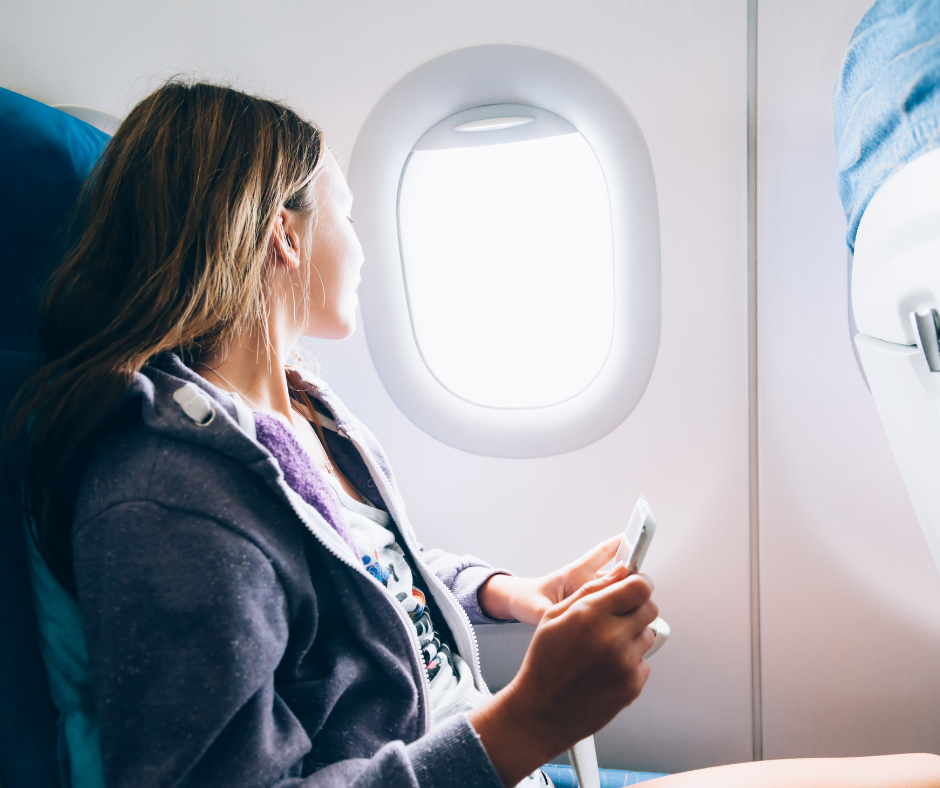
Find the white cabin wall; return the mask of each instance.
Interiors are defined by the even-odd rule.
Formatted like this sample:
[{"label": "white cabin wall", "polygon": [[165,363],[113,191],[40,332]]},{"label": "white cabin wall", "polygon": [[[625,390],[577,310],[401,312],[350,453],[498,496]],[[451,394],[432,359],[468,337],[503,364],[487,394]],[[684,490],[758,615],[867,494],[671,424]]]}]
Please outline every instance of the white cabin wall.
[{"label": "white cabin wall", "polygon": [[764,757],[843,756],[915,751],[940,751],[940,578],[909,501],[873,401],[856,364],[847,324],[847,259],[844,218],[835,182],[832,93],[851,32],[871,5],[871,0],[820,3],[807,0],[760,0],[758,22],[758,392]]},{"label": "white cabin wall", "polygon": [[[413,521],[425,542],[478,554],[524,575],[551,571],[622,528],[637,495],[647,495],[661,525],[646,567],[657,583],[656,599],[674,631],[669,644],[652,660],[653,672],[643,696],[597,737],[601,765],[670,771],[750,759],[752,750],[750,657],[747,368],[746,85],[746,3],[717,0],[570,3],[566,0],[398,2],[116,2],[67,3],[62,0],[15,1],[6,4],[0,29],[0,84],[48,103],[86,104],[120,114],[173,72],[232,81],[236,86],[285,99],[323,126],[341,161],[347,160],[362,120],[384,91],[406,71],[440,52],[475,42],[508,41],[544,46],[576,59],[607,80],[633,110],[649,144],[657,183],[662,232],[663,328],[657,364],[645,396],[633,414],[614,432],[585,449],[548,459],[508,460],[474,456],[444,445],[423,434],[396,409],[374,371],[361,328],[344,343],[315,343],[325,376],[383,442],[396,468]],[[518,629],[485,636],[488,654],[497,653],[526,638]],[[768,589],[767,616],[776,611]]]},{"label": "white cabin wall", "polygon": [[[441,39],[414,56],[414,65],[439,51],[476,41],[507,40],[541,45],[569,55],[596,71],[620,93],[637,117],[650,148],[659,192],[663,250],[663,333],[656,369],[640,406],[617,430],[588,448],[545,459],[511,460],[482,457],[455,450],[428,437],[403,417],[381,387],[360,332],[343,345],[316,344],[325,375],[373,429],[391,454],[412,517],[424,541],[476,554],[521,574],[539,574],[564,564],[622,526],[638,494],[649,497],[661,525],[646,567],[657,583],[657,599],[675,634],[667,647],[654,658],[652,678],[640,699],[596,738],[601,765],[671,771],[751,758],[751,732],[746,384],[746,41],[745,10],[724,3],[663,5],[596,5],[592,12],[542,8],[551,24],[493,15],[478,29]],[[498,633],[481,631],[484,653],[492,660],[505,651],[491,677],[504,678],[517,663],[526,642],[525,631]]]}]

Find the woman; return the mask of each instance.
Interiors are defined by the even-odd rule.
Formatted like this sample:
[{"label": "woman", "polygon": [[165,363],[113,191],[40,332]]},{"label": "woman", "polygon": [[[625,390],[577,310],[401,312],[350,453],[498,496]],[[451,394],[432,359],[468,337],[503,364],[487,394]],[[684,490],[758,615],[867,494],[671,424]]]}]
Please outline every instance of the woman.
[{"label": "woman", "polygon": [[[473,558],[421,550],[408,523],[391,473],[378,445],[323,383],[286,363],[301,335],[341,338],[353,331],[361,254],[349,217],[353,197],[318,131],[285,107],[222,87],[173,83],[161,88],[134,108],[109,145],[86,188],[83,236],[48,285],[41,330],[49,361],[28,388],[20,420],[32,418],[26,487],[44,555],[60,580],[77,594],[88,641],[107,782],[116,785],[285,785],[305,776],[309,785],[516,784],[541,764],[607,722],[638,695],[649,671],[643,659],[656,611],[649,581],[618,570],[598,581],[595,571],[612,557],[614,538],[578,562],[539,582],[503,575]],[[481,680],[469,619],[538,621],[547,618],[513,686],[492,698]]]},{"label": "woman", "polygon": [[[140,103],[123,123],[89,181],[83,201],[84,234],[49,284],[41,318],[48,361],[25,390],[13,433],[28,426],[27,496],[45,558],[62,583],[78,596],[87,638],[108,785],[508,786],[542,781],[532,770],[601,727],[637,697],[648,676],[649,624],[657,615],[650,581],[618,567],[597,577],[617,546],[616,536],[559,572],[537,580],[518,579],[475,560],[419,547],[379,444],[323,383],[288,361],[301,335],[340,338],[352,333],[362,253],[350,223],[352,195],[318,131],[285,107],[218,86],[170,83]],[[492,697],[481,679],[470,620],[518,619],[539,625],[518,676]],[[735,770],[665,778],[677,784],[770,784],[783,773],[791,786],[819,769],[789,771],[759,764]],[[924,785],[939,772],[927,755],[877,761],[894,782],[839,782],[843,763],[828,785]],[[855,764],[870,777],[880,766]]]}]

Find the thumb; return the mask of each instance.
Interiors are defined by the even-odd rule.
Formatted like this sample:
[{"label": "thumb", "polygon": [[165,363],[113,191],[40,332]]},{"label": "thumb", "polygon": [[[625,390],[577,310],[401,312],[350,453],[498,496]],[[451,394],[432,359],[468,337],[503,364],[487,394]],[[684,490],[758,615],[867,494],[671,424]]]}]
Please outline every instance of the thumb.
[{"label": "thumb", "polygon": [[[606,586],[593,596],[587,603],[597,610],[608,614],[620,616],[631,612],[651,598],[653,587],[652,581],[645,575],[634,574],[625,578],[620,582]],[[650,621],[655,617],[654,613]]]},{"label": "thumb", "polygon": [[590,572],[598,571],[612,559],[613,559],[622,540],[622,535],[616,535],[602,542],[579,559],[577,563]]},{"label": "thumb", "polygon": [[611,571],[596,578],[584,584],[572,594],[560,602],[549,608],[544,615],[543,620],[556,618],[564,613],[576,602],[585,597],[603,590],[616,583],[625,579],[629,576],[627,568],[623,563],[618,563]]}]

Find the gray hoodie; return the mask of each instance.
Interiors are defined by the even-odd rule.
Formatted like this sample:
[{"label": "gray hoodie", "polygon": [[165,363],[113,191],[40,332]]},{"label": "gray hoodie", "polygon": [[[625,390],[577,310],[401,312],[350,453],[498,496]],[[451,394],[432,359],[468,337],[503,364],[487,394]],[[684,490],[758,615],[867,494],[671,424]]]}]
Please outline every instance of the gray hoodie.
[{"label": "gray hoodie", "polygon": [[[336,503],[325,497],[311,506],[287,485],[276,459],[256,440],[251,412],[192,372],[168,352],[155,358],[134,380],[120,412],[100,438],[86,468],[76,504],[73,541],[77,589],[88,644],[106,780],[108,786],[343,786],[501,788],[502,784],[472,726],[462,714],[431,730],[427,681],[411,623],[378,582],[354,558],[337,532]],[[306,387],[328,422],[327,441],[341,471],[378,506],[390,512],[440,631],[472,667],[478,687],[485,692],[471,620],[490,621],[479,608],[477,590],[496,570],[472,557],[425,550],[417,543],[388,463],[376,441],[322,382],[309,377]]]}]

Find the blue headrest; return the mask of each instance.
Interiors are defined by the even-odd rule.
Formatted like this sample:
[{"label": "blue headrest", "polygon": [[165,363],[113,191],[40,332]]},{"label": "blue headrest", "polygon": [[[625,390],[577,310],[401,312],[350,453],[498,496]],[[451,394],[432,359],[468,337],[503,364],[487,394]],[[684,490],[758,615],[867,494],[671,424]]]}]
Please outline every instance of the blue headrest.
[{"label": "blue headrest", "polygon": [[35,302],[40,282],[62,249],[62,228],[81,187],[110,137],[88,124],[53,108],[0,87],[0,171],[3,175],[0,191],[0,256],[4,263],[0,268],[0,350],[34,351],[39,350],[35,318]]},{"label": "blue headrest", "polygon": [[940,4],[935,0],[877,0],[853,33],[834,96],[835,132],[839,189],[848,222],[847,243],[854,253],[855,238],[862,215],[878,188],[903,165],[940,144]]},{"label": "blue headrest", "polygon": [[[36,320],[36,300],[40,284],[61,253],[65,238],[62,230],[80,188],[108,140],[107,135],[62,112],[12,92],[0,88],[0,418],[6,413],[13,395],[38,363],[40,349]],[[6,788],[55,788],[62,783],[56,754],[58,713],[53,705],[41,656],[27,573],[20,510],[0,484],[0,782]]]}]

